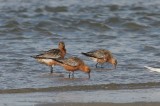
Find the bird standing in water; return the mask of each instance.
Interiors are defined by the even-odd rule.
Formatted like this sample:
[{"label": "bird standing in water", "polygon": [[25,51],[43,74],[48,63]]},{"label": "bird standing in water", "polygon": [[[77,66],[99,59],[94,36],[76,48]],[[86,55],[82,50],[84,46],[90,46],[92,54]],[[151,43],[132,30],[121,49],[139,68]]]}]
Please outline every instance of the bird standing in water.
[{"label": "bird standing in water", "polygon": [[46,59],[49,58],[53,58],[57,59],[64,58],[66,53],[65,45],[64,42],[59,42],[58,47],[59,48],[49,50],[41,54],[34,56],[30,56],[36,59],[37,61],[50,67],[51,67],[51,68],[50,72],[53,73],[53,66],[57,65],[57,62],[55,60],[51,59]]},{"label": "bird standing in water", "polygon": [[80,58],[76,57],[69,57],[71,58],[59,59],[50,58],[48,59],[52,59],[56,61],[58,65],[62,66],[66,71],[69,71],[69,79],[71,75],[70,75],[72,71],[72,77],[74,77],[74,72],[78,70],[80,70],[86,73],[88,73],[88,77],[90,78],[90,71],[91,73],[90,67],[85,64]]},{"label": "bird standing in water", "polygon": [[113,57],[112,53],[108,50],[103,49],[99,49],[97,50],[91,51],[84,53],[82,51],[82,54],[90,58],[94,61],[98,63],[96,63],[96,67],[97,69],[97,65],[100,64],[102,65],[103,64],[106,62],[110,63],[114,66],[115,70],[117,65],[117,60]]}]

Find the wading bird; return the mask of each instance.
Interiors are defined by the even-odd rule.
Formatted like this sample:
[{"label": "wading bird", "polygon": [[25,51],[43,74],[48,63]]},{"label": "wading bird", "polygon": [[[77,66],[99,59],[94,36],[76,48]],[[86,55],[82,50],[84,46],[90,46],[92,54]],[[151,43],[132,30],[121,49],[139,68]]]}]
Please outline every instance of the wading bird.
[{"label": "wading bird", "polygon": [[117,65],[117,60],[113,57],[112,53],[108,50],[103,49],[99,49],[97,50],[91,51],[84,53],[82,51],[82,54],[90,58],[94,61],[98,63],[96,63],[96,67],[97,69],[97,65],[100,64],[101,64],[101,67],[103,63],[104,64],[106,62],[110,63],[114,66],[115,70]]},{"label": "wading bird", "polygon": [[53,58],[57,59],[64,58],[64,57],[66,53],[65,45],[64,42],[59,42],[58,47],[59,48],[49,50],[41,54],[34,56],[30,56],[34,58],[38,61],[38,62],[46,65],[50,67],[51,67],[51,68],[50,72],[53,73],[53,66],[57,65],[57,62],[55,60],[51,59],[46,59],[49,58]]},{"label": "wading bird", "polygon": [[59,65],[63,67],[66,71],[69,71],[69,79],[71,75],[70,75],[72,72],[72,77],[74,77],[74,72],[80,70],[86,73],[88,73],[88,77],[90,78],[90,71],[91,73],[90,67],[85,64],[80,58],[76,57],[72,57],[68,58],[60,59],[48,58],[51,59],[57,62],[58,64]]}]

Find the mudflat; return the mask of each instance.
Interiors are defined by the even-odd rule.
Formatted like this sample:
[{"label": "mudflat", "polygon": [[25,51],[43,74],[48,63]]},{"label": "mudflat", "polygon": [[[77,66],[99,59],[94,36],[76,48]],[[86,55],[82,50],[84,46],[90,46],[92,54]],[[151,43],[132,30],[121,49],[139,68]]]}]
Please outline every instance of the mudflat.
[{"label": "mudflat", "polygon": [[135,102],[133,103],[52,103],[40,104],[34,106],[160,106],[160,102]]}]

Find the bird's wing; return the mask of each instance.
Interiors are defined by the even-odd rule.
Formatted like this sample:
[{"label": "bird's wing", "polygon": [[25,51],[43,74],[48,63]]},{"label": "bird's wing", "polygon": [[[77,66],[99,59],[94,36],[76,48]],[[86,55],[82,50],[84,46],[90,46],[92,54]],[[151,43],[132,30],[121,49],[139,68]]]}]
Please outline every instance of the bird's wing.
[{"label": "bird's wing", "polygon": [[[79,64],[78,60],[77,60],[73,58],[60,58],[46,57],[42,57],[43,59],[51,59],[56,61],[62,65],[62,66],[65,65],[71,66],[74,67],[78,66]],[[41,57],[40,57],[40,58],[41,58]]]},{"label": "bird's wing", "polygon": [[62,60],[65,65],[74,66],[72,67],[78,66],[79,63],[78,60],[77,60],[74,58],[70,58]]},{"label": "bird's wing", "polygon": [[58,49],[52,49],[50,50],[49,50],[41,54],[34,56],[36,58],[60,58],[61,56],[61,51]]},{"label": "bird's wing", "polygon": [[89,52],[90,53],[92,53],[93,57],[97,58],[102,59],[108,56],[110,54],[102,49],[98,49],[100,50],[97,50]]}]

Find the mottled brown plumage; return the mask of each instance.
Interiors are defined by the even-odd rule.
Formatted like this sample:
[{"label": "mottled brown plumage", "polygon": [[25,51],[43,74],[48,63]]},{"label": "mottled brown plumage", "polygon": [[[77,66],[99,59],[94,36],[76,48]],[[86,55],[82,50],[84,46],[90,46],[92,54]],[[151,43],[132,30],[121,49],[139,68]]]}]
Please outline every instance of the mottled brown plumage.
[{"label": "mottled brown plumage", "polygon": [[41,54],[35,56],[31,56],[34,58],[39,62],[46,65],[51,67],[51,73],[53,73],[53,67],[51,66],[57,65],[57,62],[55,60],[51,59],[46,59],[49,58],[56,58],[54,59],[64,58],[66,53],[65,45],[64,42],[59,42],[58,48],[56,49],[52,49],[45,52]]},{"label": "mottled brown plumage", "polygon": [[98,64],[102,64],[106,62],[111,63],[113,66],[114,64],[114,66],[116,69],[117,61],[113,56],[112,54],[109,50],[101,49],[97,49],[99,50],[90,51],[86,53],[81,53],[84,55],[90,58],[94,61],[97,62],[96,66],[96,68]]},{"label": "mottled brown plumage", "polygon": [[[54,60],[58,63],[58,65],[62,66],[65,70],[69,71],[69,79],[70,77],[70,72],[72,72],[72,77],[74,77],[74,71],[80,70],[86,73],[88,73],[89,79],[90,77],[90,71],[91,71],[89,66],[86,65],[80,58],[76,57],[69,57],[71,58],[59,59],[52,59]],[[49,58],[51,59],[53,58]]]}]

